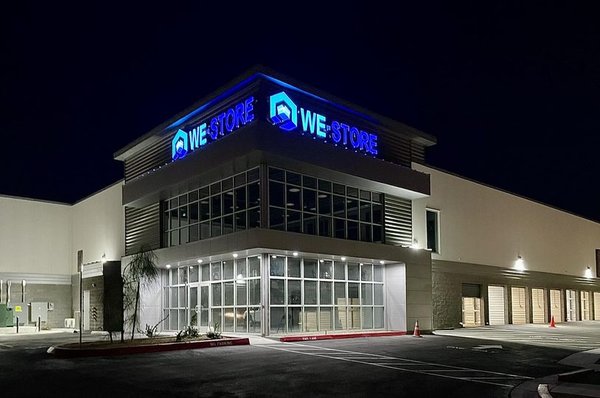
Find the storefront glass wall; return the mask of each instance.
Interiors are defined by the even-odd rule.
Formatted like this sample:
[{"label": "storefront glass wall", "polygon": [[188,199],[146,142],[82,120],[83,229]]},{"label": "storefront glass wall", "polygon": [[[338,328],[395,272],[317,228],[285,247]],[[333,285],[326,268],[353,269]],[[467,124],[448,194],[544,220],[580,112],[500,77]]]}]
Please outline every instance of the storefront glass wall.
[{"label": "storefront glass wall", "polygon": [[357,263],[271,255],[269,268],[270,326],[270,332],[274,334],[339,330],[366,329],[384,329],[384,309],[383,266],[366,263]]}]

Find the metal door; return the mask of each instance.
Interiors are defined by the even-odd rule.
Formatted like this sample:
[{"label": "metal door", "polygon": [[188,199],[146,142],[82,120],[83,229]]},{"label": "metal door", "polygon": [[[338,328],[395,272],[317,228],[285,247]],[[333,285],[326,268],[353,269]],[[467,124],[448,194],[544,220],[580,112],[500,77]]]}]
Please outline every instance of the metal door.
[{"label": "metal door", "polygon": [[525,324],[527,315],[526,293],[526,289],[521,287],[511,287],[511,298],[512,320],[512,324]]},{"label": "metal door", "polygon": [[563,321],[563,316],[561,298],[561,291],[557,289],[550,289],[550,317],[554,317],[556,323]]},{"label": "metal door", "polygon": [[545,323],[545,289],[540,289],[534,288],[531,290],[532,306],[532,317],[533,323],[541,324]]},{"label": "metal door", "polygon": [[566,292],[566,303],[567,321],[575,321],[577,320],[576,311],[576,291],[567,289]]},{"label": "metal door", "polygon": [[90,290],[84,290],[83,293],[83,330],[85,331],[90,330]]}]

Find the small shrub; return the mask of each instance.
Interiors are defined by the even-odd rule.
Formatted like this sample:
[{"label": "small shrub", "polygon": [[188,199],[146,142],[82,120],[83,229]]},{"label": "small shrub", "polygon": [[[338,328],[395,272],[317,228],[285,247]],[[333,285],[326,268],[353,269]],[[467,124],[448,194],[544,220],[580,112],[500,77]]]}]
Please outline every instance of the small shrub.
[{"label": "small shrub", "polygon": [[188,326],[184,329],[179,331],[176,336],[176,341],[181,341],[185,339],[190,339],[199,337],[199,333],[198,329],[192,326]]},{"label": "small shrub", "polygon": [[219,329],[220,328],[220,324],[217,322],[215,322],[213,328],[206,333],[206,336],[211,339],[220,339],[221,337],[221,333]]}]

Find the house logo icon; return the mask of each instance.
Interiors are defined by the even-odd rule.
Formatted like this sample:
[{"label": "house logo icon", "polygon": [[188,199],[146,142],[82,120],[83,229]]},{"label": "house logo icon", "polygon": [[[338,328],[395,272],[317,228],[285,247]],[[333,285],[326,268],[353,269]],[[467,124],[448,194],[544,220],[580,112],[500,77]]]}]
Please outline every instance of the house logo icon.
[{"label": "house logo icon", "polygon": [[186,132],[180,129],[179,129],[175,135],[172,140],[172,160],[174,161],[182,158],[186,156],[189,150],[188,136]]},{"label": "house logo icon", "polygon": [[298,126],[298,109],[295,103],[290,99],[286,93],[282,91],[276,94],[270,96],[270,113],[269,113],[271,121],[281,129],[286,131],[290,131],[294,129]]}]

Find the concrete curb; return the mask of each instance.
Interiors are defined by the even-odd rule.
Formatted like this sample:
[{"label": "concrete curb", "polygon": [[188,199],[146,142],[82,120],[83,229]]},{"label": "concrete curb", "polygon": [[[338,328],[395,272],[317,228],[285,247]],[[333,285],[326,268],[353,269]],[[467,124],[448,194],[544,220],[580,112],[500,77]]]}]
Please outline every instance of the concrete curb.
[{"label": "concrete curb", "polygon": [[224,338],[222,339],[197,341],[189,342],[173,342],[125,347],[123,346],[119,347],[117,342],[113,347],[91,348],[80,348],[70,343],[71,347],[63,346],[52,346],[46,352],[54,355],[58,358],[70,358],[100,356],[113,356],[137,354],[156,352],[220,347],[223,346],[230,346],[249,345],[249,338]]},{"label": "concrete curb", "polygon": [[377,337],[400,336],[407,335],[407,332],[374,332],[372,333],[368,332],[366,333],[354,333],[338,334],[316,335],[290,336],[279,337],[279,341],[284,342],[290,342],[311,341],[322,340],[345,339],[354,338]]}]

